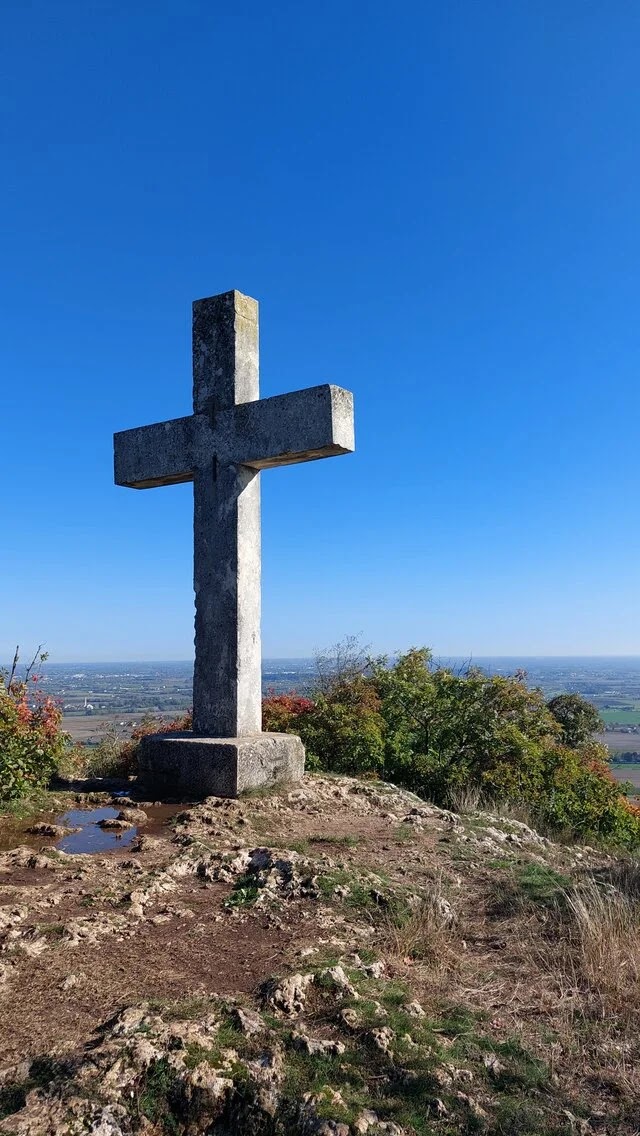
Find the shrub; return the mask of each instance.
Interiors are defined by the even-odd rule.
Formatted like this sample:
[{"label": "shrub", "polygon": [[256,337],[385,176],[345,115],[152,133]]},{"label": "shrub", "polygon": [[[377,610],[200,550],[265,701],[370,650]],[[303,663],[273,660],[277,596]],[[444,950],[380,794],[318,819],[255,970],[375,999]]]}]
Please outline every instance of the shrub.
[{"label": "shrub", "polygon": [[308,755],[309,767],[337,773],[382,773],[384,768],[384,738],[385,724],[381,712],[380,701],[374,687],[362,675],[343,683],[336,683],[332,690],[320,695],[310,708],[295,723],[295,732],[299,732]]},{"label": "shrub", "polygon": [[600,840],[606,844],[619,845],[632,849],[640,843],[640,810],[621,794],[621,786],[610,772],[607,748],[597,743],[587,743],[579,749],[558,745],[545,752],[543,766],[543,789],[535,803],[541,820],[552,828]]},{"label": "shrub", "polygon": [[530,799],[541,778],[537,763],[545,744],[557,741],[559,730],[539,691],[530,689],[520,680],[482,674],[476,667],[461,675],[444,668],[431,669],[429,652],[413,649],[388,668],[385,659],[377,662],[372,679],[380,696],[386,726],[385,747],[385,775],[445,803],[453,793],[475,785],[486,797]]},{"label": "shrub", "polygon": [[311,700],[293,693],[287,693],[278,695],[271,691],[262,701],[262,718],[263,730],[270,732],[292,732],[294,725],[301,717],[312,709],[314,704]]},{"label": "shrub", "polygon": [[17,650],[10,676],[0,675],[0,798],[15,799],[47,785],[62,756],[68,738],[61,730],[62,711],[55,700],[44,695],[38,686],[39,676],[31,673],[34,663],[47,657],[37,653],[23,679],[16,678]]},{"label": "shrub", "polygon": [[98,744],[89,751],[86,766],[87,775],[95,777],[126,778],[137,774],[137,763],[138,745],[141,738],[150,734],[168,731],[179,731],[190,730],[192,726],[192,713],[188,710],[185,714],[169,722],[160,722],[152,718],[145,719],[139,726],[135,728],[129,738],[122,737],[116,725],[109,727]]},{"label": "shrub", "polygon": [[575,748],[590,740],[593,734],[604,729],[604,723],[595,707],[578,694],[560,694],[551,699],[547,704],[549,709],[561,728],[563,743],[571,748]]},{"label": "shrub", "polygon": [[298,734],[304,743],[308,768],[344,773],[381,771],[384,759],[384,722],[380,714],[380,702],[374,687],[361,675],[355,674],[345,678],[338,675],[332,683],[323,678],[323,688],[313,700],[293,694],[271,695],[263,701],[263,721],[265,729]]},{"label": "shrub", "polygon": [[462,792],[475,791],[481,799],[525,805],[541,823],[572,836],[594,838],[631,848],[640,844],[640,811],[628,802],[610,772],[606,748],[588,740],[598,719],[596,710],[577,696],[546,704],[540,689],[529,689],[521,673],[513,677],[487,676],[475,667],[462,674],[434,665],[427,649],[411,649],[390,665],[385,658],[364,661],[359,669],[350,665],[345,674],[326,668],[314,701],[291,695],[267,698],[264,716],[269,728],[298,733],[305,744],[310,767],[341,773],[375,773],[446,806]]}]

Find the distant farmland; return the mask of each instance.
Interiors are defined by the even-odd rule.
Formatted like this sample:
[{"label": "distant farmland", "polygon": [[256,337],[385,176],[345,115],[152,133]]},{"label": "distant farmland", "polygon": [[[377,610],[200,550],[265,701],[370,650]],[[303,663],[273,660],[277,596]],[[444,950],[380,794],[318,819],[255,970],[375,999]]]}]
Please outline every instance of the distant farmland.
[{"label": "distant farmland", "polygon": [[640,725],[640,709],[613,709],[599,710],[600,716],[606,724],[614,723],[621,725]]},{"label": "distant farmland", "polygon": [[611,770],[618,781],[625,782],[631,782],[640,792],[640,763],[627,765],[621,764],[611,764]]},{"label": "distant farmland", "polygon": [[615,730],[606,732],[595,735],[595,740],[607,746],[612,755],[622,753],[631,753],[640,752],[640,733],[628,733]]}]

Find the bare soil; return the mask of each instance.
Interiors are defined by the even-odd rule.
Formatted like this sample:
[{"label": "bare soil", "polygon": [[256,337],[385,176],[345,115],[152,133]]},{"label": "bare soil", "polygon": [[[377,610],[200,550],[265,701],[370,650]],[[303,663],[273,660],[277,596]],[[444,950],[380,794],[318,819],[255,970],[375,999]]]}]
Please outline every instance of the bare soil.
[{"label": "bare soil", "polygon": [[[301,786],[236,802],[213,800],[185,809],[176,806],[130,847],[99,856],[59,855],[49,842],[26,840],[18,822],[0,822],[0,836],[15,847],[0,855],[0,1086],[16,1081],[18,1068],[45,1056],[79,1063],[112,1018],[146,1002],[159,1009],[222,998],[260,1009],[266,984],[276,976],[319,974],[318,967],[339,964],[361,991],[352,1005],[385,1003],[387,1019],[395,1024],[392,998],[418,1001],[441,1046],[476,1046],[457,1060],[467,1080],[458,1084],[432,1042],[422,1102],[416,1113],[401,1099],[394,1116],[400,1133],[468,1132],[638,1136],[634,1107],[640,1093],[640,999],[596,988],[565,897],[593,879],[612,888],[619,861],[597,850],[550,844],[518,821],[478,814],[462,817],[429,806],[392,787],[348,779],[308,777]],[[321,1000],[309,998],[309,1017],[299,1019],[320,1038],[344,1038],[348,1053],[354,1041]],[[518,1051],[522,1069],[539,1070],[502,1084],[486,1063],[486,1052],[510,1053]],[[20,1128],[20,1111],[0,1122],[0,1132],[58,1132],[51,1118],[33,1119]],[[372,1101],[397,1074],[381,1073],[374,1060],[368,1092]],[[121,1132],[150,1132],[144,1122],[129,1118]],[[340,1136],[363,1132],[355,1113]],[[519,1093],[523,1102],[518,1126],[503,1117],[518,1112]],[[449,1024],[466,1014],[464,1030]],[[382,969],[368,973],[371,958]]]}]

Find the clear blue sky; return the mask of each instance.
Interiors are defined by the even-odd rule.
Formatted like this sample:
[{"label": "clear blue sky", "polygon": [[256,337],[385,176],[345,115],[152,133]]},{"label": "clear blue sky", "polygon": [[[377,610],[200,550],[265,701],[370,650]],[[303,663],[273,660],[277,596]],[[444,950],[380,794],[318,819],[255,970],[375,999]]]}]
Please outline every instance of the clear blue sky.
[{"label": "clear blue sky", "polygon": [[188,658],[192,651],[191,492],[189,485],[138,493],[112,486],[112,431],[190,412],[190,301],[235,287],[261,301],[262,394],[269,395],[331,380],[356,392],[357,455],[263,474],[263,648],[266,655],[303,655],[352,631],[380,650],[427,642],[440,654],[639,653],[640,97],[640,8],[631,0],[468,0],[340,3],[80,0],[4,0],[0,49],[0,470],[0,658],[45,639],[53,660]]}]

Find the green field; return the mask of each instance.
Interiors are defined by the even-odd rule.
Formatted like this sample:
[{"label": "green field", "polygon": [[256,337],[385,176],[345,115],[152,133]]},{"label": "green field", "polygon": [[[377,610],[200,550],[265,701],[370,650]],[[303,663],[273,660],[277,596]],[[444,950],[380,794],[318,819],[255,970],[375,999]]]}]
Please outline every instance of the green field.
[{"label": "green field", "polygon": [[613,723],[623,725],[633,725],[640,724],[640,709],[608,709],[599,711],[601,717],[606,724]]}]

